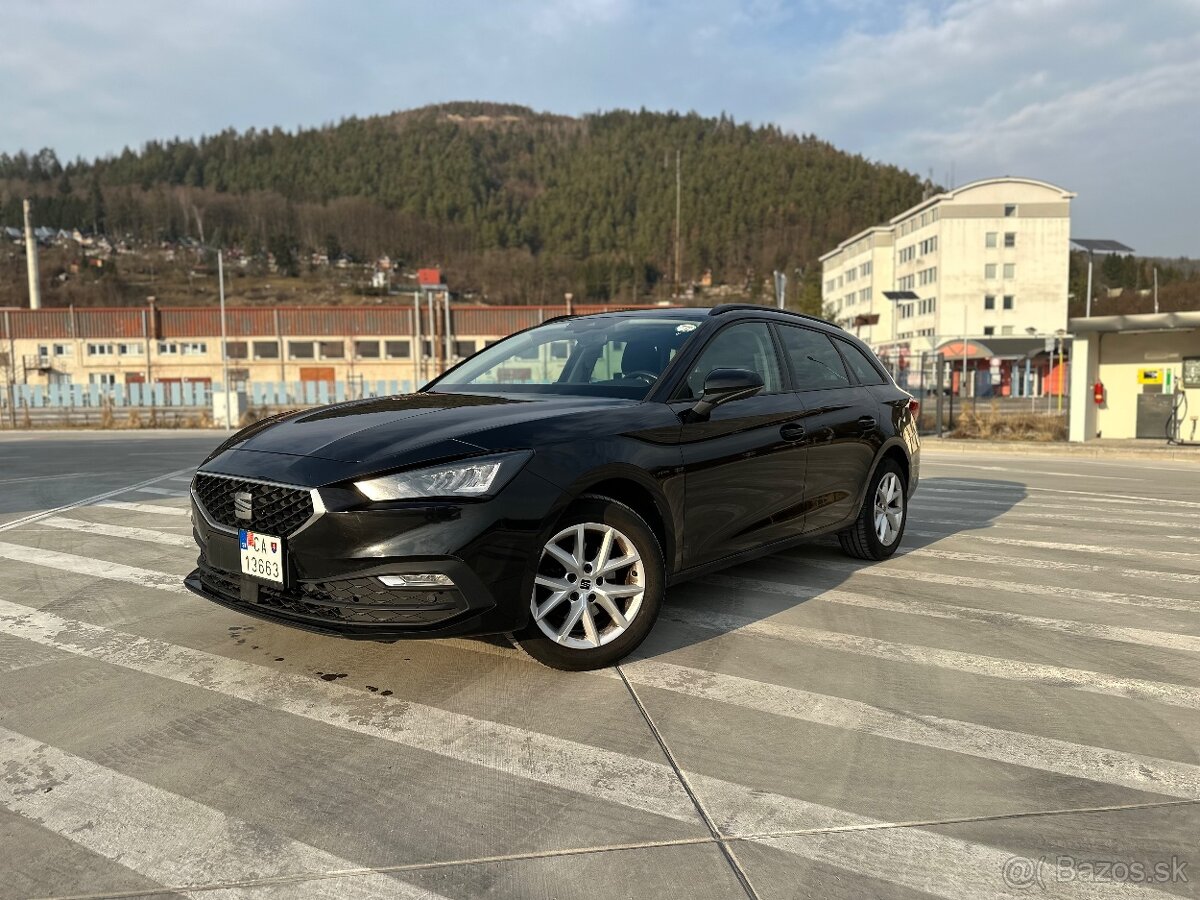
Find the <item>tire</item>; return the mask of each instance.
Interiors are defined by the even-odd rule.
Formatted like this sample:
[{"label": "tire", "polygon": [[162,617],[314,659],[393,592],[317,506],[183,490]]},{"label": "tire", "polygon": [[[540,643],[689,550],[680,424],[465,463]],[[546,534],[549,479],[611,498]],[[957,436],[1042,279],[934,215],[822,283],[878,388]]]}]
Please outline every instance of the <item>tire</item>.
[{"label": "tire", "polygon": [[[859,515],[851,526],[838,533],[839,542],[844,552],[855,558],[878,561],[890,557],[900,545],[907,520],[907,487],[901,467],[893,459],[884,459],[877,468],[869,484]],[[882,515],[889,527],[882,527],[877,517]],[[881,504],[888,508],[881,512]],[[880,538],[881,527],[885,534]],[[899,521],[896,528],[897,513]]]},{"label": "tire", "polygon": [[[665,567],[659,542],[646,522],[630,507],[607,498],[587,496],[571,506],[546,536],[534,559],[525,602],[530,603],[530,621],[523,630],[510,636],[514,643],[534,660],[554,669],[577,671],[608,667],[626,656],[644,640],[657,619],[665,588]],[[635,557],[634,561],[603,574],[597,563],[605,555],[605,541],[609,539],[608,564]],[[583,553],[578,550],[581,528],[584,541]]]}]

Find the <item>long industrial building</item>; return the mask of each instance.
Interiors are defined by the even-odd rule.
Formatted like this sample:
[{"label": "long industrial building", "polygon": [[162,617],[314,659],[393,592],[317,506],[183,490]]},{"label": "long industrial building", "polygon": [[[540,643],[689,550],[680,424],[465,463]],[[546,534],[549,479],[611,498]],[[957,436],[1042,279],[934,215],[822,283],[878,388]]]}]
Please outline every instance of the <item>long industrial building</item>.
[{"label": "long industrial building", "polygon": [[[450,304],[421,304],[420,308],[400,306],[332,307],[230,307],[222,318],[217,307],[0,310],[0,380],[11,381],[20,396],[41,396],[72,386],[87,395],[119,393],[127,399],[133,386],[138,397],[155,393],[166,398],[199,396],[224,383],[226,367],[232,390],[250,390],[252,385],[308,385],[307,393],[331,397],[375,392],[381,383],[390,391],[413,390],[456,362],[504,336],[568,312],[580,314],[625,308],[593,305],[508,307]],[[224,332],[225,360],[220,351]]]}]

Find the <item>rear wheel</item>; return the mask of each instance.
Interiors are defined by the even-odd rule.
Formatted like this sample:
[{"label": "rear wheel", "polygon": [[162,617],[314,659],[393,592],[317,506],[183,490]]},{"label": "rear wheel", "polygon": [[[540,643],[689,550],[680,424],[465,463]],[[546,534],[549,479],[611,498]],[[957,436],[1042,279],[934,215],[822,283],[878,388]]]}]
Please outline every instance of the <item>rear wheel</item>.
[{"label": "rear wheel", "polygon": [[665,583],[661,549],[652,531],[640,516],[624,504],[601,498],[587,498],[572,506],[538,553],[530,598],[530,622],[522,632],[512,636],[519,647],[536,660],[555,669],[586,670],[610,665],[628,654],[646,637],[658,616]]},{"label": "rear wheel", "polygon": [[902,471],[894,460],[886,459],[877,468],[873,476],[858,517],[852,525],[837,534],[843,551],[854,557],[871,560],[882,560],[892,555],[899,546],[906,525],[907,505],[906,490]]}]

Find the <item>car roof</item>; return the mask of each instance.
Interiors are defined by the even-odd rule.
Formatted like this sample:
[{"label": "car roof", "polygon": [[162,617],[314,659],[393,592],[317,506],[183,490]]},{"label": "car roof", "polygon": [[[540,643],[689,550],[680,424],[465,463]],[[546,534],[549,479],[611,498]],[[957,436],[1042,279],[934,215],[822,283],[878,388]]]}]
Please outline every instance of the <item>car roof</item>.
[{"label": "car roof", "polygon": [[724,316],[736,313],[762,315],[779,321],[800,322],[819,327],[843,336],[850,336],[837,325],[820,318],[788,310],[782,310],[770,306],[744,303],[720,304],[713,307],[659,307],[640,309],[631,309],[597,313],[572,318],[609,317],[622,317],[683,319],[699,321],[713,317]]}]

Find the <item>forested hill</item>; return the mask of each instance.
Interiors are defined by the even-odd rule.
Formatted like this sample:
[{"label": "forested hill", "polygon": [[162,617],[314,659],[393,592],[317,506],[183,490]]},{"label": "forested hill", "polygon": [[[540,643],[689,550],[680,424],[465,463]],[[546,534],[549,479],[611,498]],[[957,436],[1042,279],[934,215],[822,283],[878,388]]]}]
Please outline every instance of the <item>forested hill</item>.
[{"label": "forested hill", "polygon": [[295,247],[297,260],[309,250],[344,252],[362,260],[386,253],[410,265],[441,264],[457,286],[517,301],[569,289],[598,300],[667,291],[673,274],[676,150],[680,153],[682,176],[682,281],[697,279],[708,269],[718,283],[749,284],[777,268],[805,267],[816,277],[817,257],[860,228],[885,220],[922,198],[922,182],[911,173],[840,151],[816,138],[690,114],[613,111],[573,119],[500,104],[456,103],[291,132],[275,130],[228,131],[198,140],[154,141],[114,157],[60,164],[52,151],[0,155],[0,224],[18,225],[21,196],[33,194],[38,224],[89,229],[145,241],[188,237],[259,251]]}]

